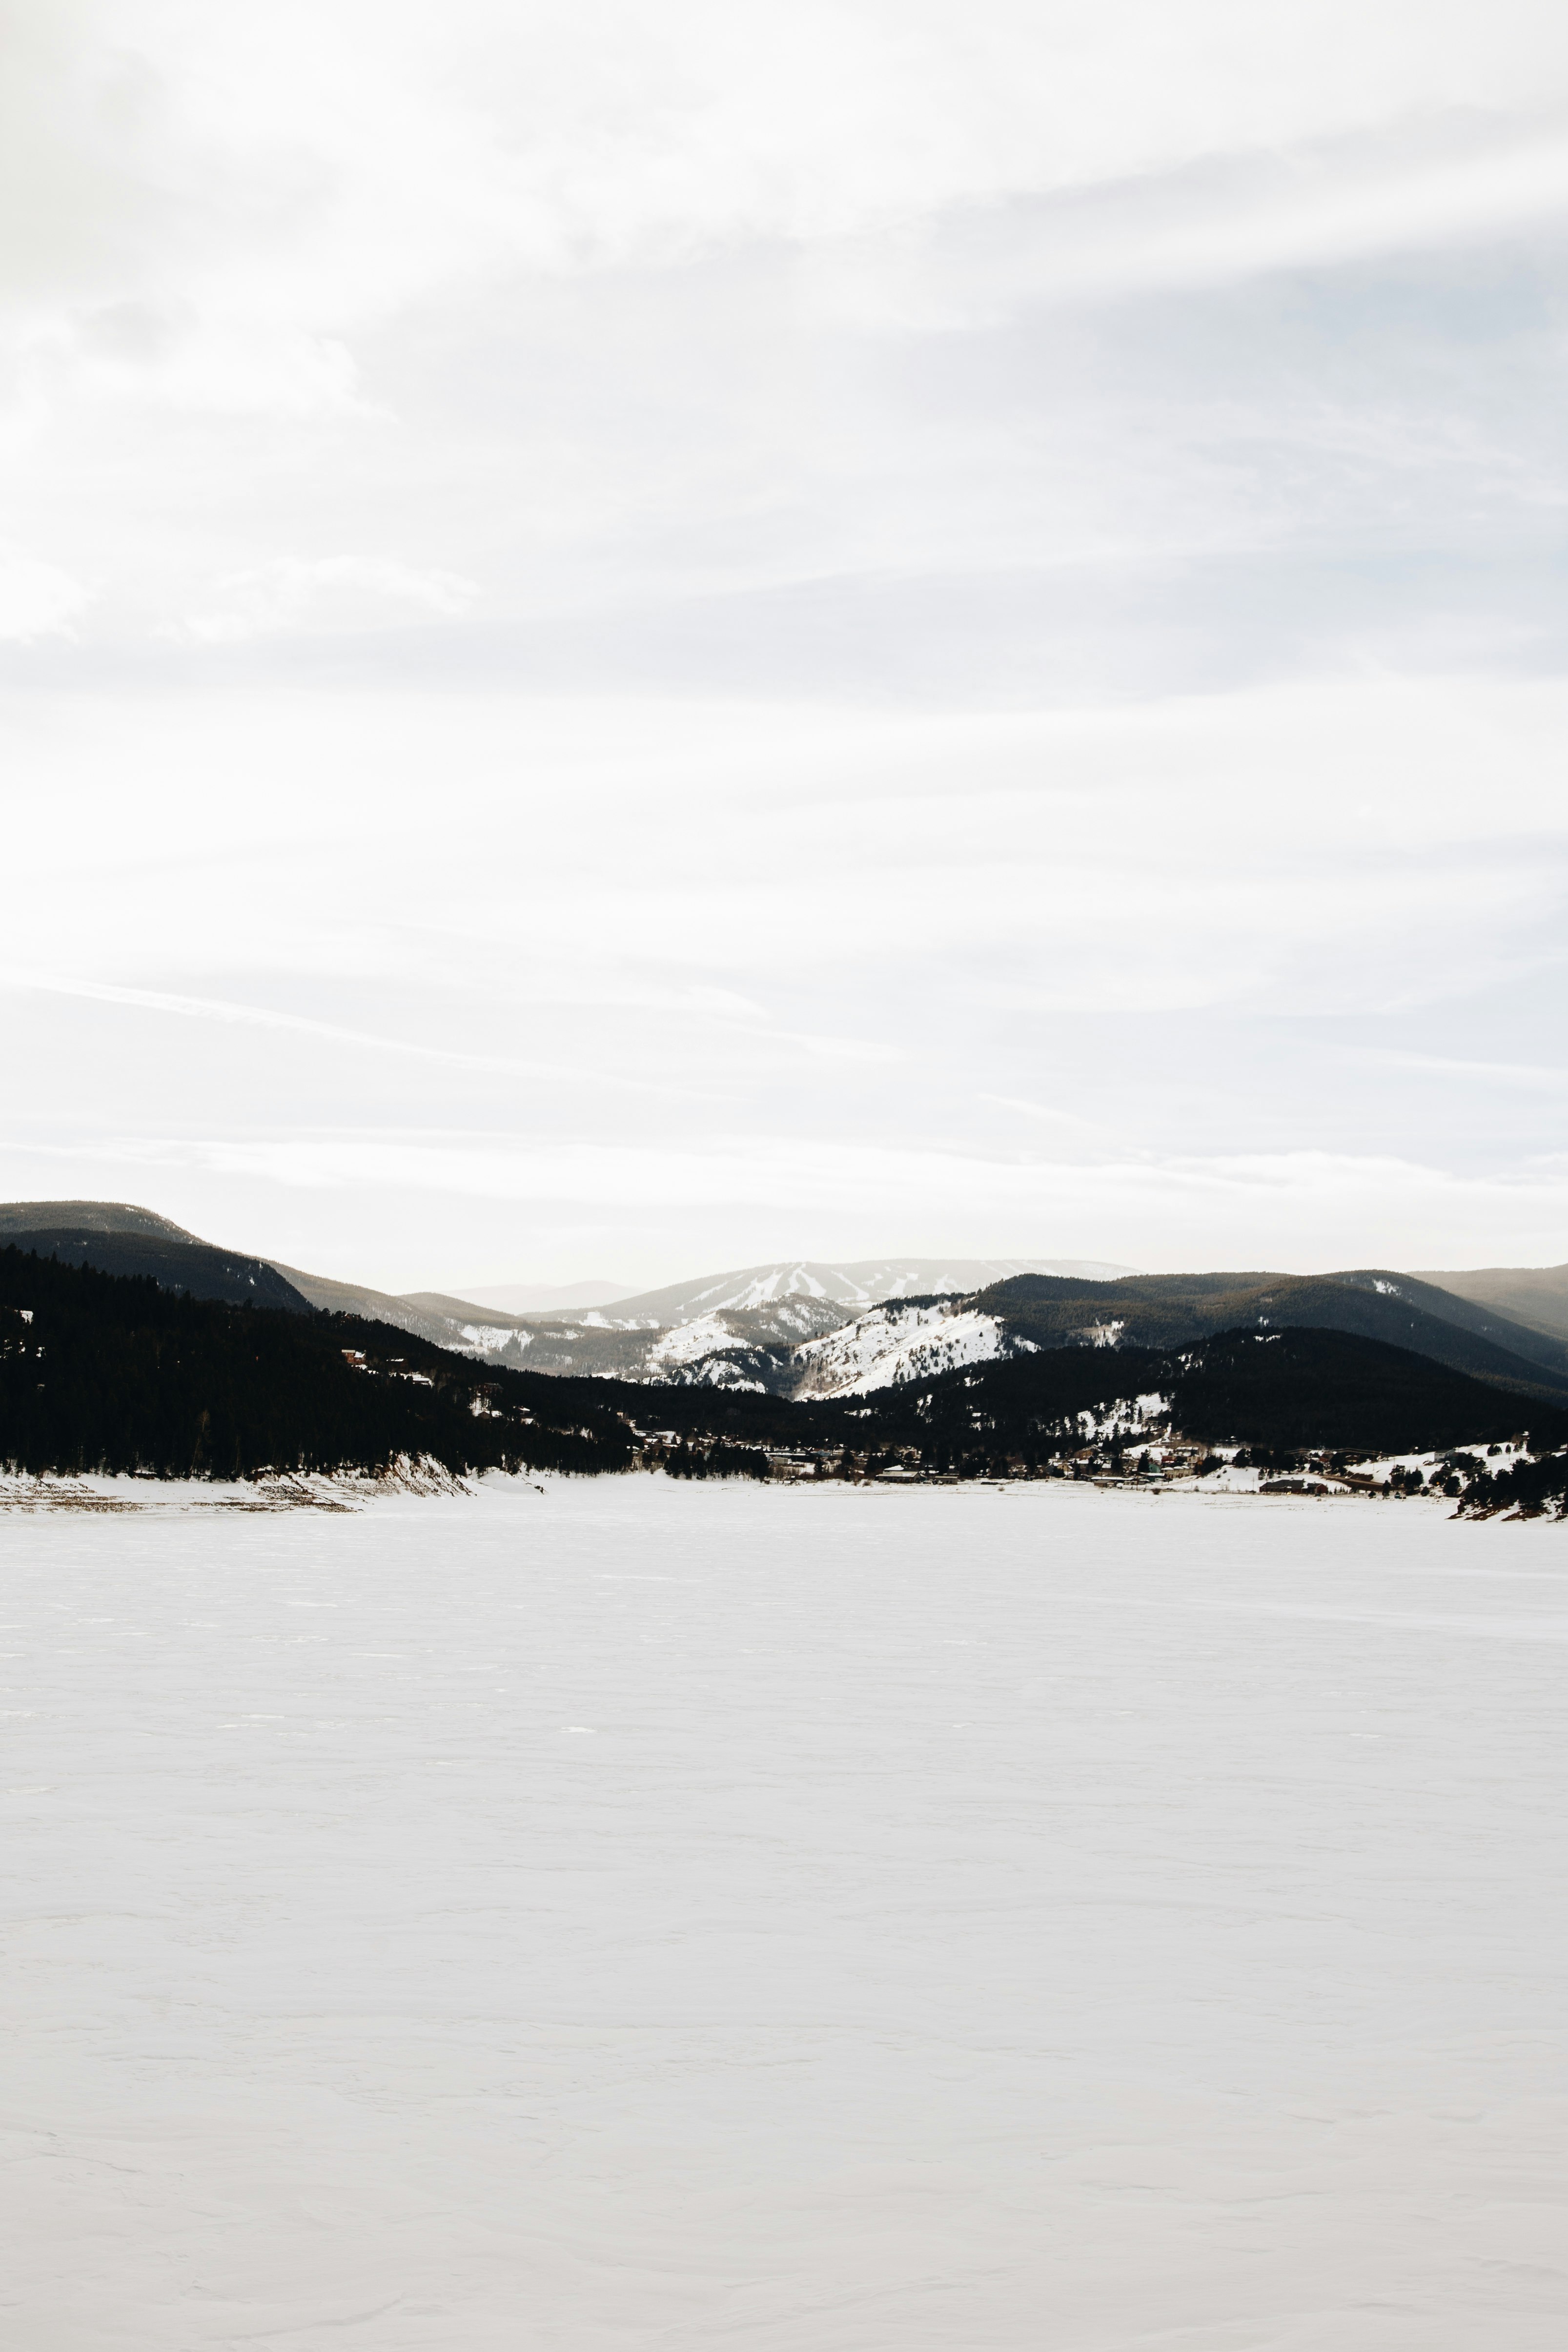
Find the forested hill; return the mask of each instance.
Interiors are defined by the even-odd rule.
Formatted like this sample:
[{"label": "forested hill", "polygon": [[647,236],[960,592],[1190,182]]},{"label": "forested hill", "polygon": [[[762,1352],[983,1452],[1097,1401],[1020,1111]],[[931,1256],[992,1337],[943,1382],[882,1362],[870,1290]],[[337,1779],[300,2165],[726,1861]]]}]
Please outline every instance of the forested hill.
[{"label": "forested hill", "polygon": [[32,1201],[0,1202],[0,1240],[14,1240],[18,1234],[68,1230],[82,1234],[137,1234],[148,1237],[188,1243],[198,1242],[200,1237],[158,1213],[137,1204],[94,1200]]},{"label": "forested hill", "polygon": [[433,1457],[455,1474],[488,1467],[600,1470],[627,1467],[634,1443],[612,1400],[585,1383],[495,1370],[387,1327],[338,1316],[235,1306],[168,1290],[148,1276],[114,1276],[9,1247],[0,1248],[0,1463],[16,1469],[239,1478],[265,1470],[382,1469],[403,1455]]},{"label": "forested hill", "polygon": [[1281,1451],[1381,1454],[1495,1442],[1526,1433],[1543,1449],[1568,1445],[1568,1409],[1528,1400],[1388,1344],[1334,1330],[1288,1330],[1271,1335],[1232,1329],[1181,1351],[1088,1348],[1051,1349],[908,1384],[877,1395],[878,1419],[890,1432],[919,1433],[929,1458],[961,1465],[977,1456],[1042,1465],[1082,1442],[1081,1424],[1133,1426],[1140,1418],[1206,1444],[1240,1443]]},{"label": "forested hill", "polygon": [[1230,1273],[1135,1276],[1099,1283],[1025,1275],[997,1284],[970,1302],[1035,1347],[1051,1349],[1090,1344],[1159,1349],[1180,1348],[1237,1328],[1337,1330],[1416,1352],[1455,1371],[1498,1383],[1527,1396],[1568,1403],[1568,1344],[1411,1276],[1369,1268],[1316,1276]]},{"label": "forested hill", "polygon": [[265,1261],[174,1233],[105,1229],[85,1220],[55,1225],[5,1229],[5,1239],[16,1249],[74,1267],[89,1266],[110,1276],[144,1276],[164,1288],[197,1298],[254,1305],[308,1316],[314,1311],[308,1300],[279,1272]]}]

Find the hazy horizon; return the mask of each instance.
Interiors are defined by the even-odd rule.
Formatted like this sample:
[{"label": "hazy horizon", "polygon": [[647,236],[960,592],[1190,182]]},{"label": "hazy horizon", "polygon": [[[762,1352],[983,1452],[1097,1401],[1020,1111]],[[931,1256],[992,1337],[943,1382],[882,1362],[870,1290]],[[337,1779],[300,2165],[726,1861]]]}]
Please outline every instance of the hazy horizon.
[{"label": "hazy horizon", "polygon": [[[392,1296],[443,1297],[509,1313],[593,1308],[656,1293],[689,1281],[758,1271],[775,1265],[862,1267],[900,1257],[933,1266],[961,1263],[972,1254],[940,1251],[878,1254],[863,1260],[810,1251],[785,1251],[777,1258],[729,1264],[672,1264],[636,1282],[592,1275],[553,1285],[516,1274],[476,1280],[423,1279],[392,1292],[389,1286],[367,1282],[367,1287],[388,1290]],[[1222,1269],[1220,1261],[1137,1266],[1105,1258],[1071,1260],[1064,1253],[1004,1251],[986,1254],[988,1260],[1040,1265],[1087,1278],[1111,1279],[1137,1275],[1229,1270],[1291,1275],[1354,1270],[1348,1259],[1336,1265],[1280,1263]],[[196,1239],[220,1246],[246,1249],[246,1236],[214,1231],[194,1234]],[[340,1267],[324,1264],[301,1266],[300,1271],[329,1278],[356,1279]],[[1480,1268],[1421,1268],[1406,1265],[1394,1269],[1412,1274],[1492,1270]],[[127,1204],[161,1214],[154,1202]],[[69,1204],[39,1202],[40,1208],[59,1209]],[[26,1204],[0,1202],[0,1209]]]}]

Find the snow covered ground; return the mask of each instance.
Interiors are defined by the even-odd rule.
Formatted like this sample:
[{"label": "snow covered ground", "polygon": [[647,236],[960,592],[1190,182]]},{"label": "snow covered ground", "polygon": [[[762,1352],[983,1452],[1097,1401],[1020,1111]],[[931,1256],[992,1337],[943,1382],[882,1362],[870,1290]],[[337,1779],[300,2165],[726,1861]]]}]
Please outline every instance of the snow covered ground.
[{"label": "snow covered ground", "polygon": [[632,1478],[390,1501],[350,1512],[10,1513],[0,1518],[1,1843],[7,2004],[0,2119],[6,2171],[5,2341],[32,2352],[1558,2352],[1565,2325],[1568,1529],[1385,1509],[1089,1489],[780,1489]]},{"label": "snow covered ground", "polygon": [[852,1396],[1010,1355],[1038,1352],[1031,1342],[1015,1338],[998,1318],[951,1299],[911,1307],[895,1301],[877,1307],[843,1328],[799,1346],[792,1360],[801,1374],[800,1393],[809,1396]]}]

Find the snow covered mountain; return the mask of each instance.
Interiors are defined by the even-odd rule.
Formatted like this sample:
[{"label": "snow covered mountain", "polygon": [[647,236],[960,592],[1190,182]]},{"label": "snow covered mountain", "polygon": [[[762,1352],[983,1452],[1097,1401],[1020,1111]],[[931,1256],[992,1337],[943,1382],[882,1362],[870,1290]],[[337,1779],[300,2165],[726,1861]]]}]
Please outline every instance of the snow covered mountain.
[{"label": "snow covered mountain", "polygon": [[1083,1283],[1081,1278],[1014,1278],[967,1295],[885,1300],[786,1350],[778,1344],[738,1346],[742,1315],[716,1316],[690,1328],[648,1368],[652,1378],[756,1388],[800,1400],[850,1397],[927,1380],[948,1370],[1065,1348],[1114,1353],[1124,1348],[1178,1347],[1228,1329],[1314,1328],[1355,1333],[1419,1352],[1454,1370],[1493,1379],[1538,1397],[1568,1398],[1568,1350],[1549,1336],[1501,1326],[1494,1315],[1406,1277],[1371,1268],[1324,1277],[1227,1276],[1136,1277],[1113,1283]]},{"label": "snow covered mountain", "polygon": [[888,1298],[967,1294],[1022,1273],[1048,1274],[1084,1279],[1112,1279],[1134,1270],[1103,1262],[1005,1259],[936,1259],[908,1257],[852,1262],[777,1262],[707,1276],[615,1300],[612,1307],[574,1319],[622,1329],[685,1324],[715,1312],[752,1310],[789,1301],[813,1301],[840,1307],[847,1317]]},{"label": "snow covered mountain", "polygon": [[584,1311],[505,1317],[439,1293],[414,1294],[406,1304],[445,1318],[454,1348],[544,1371],[824,1396],[853,1392],[1026,1349],[994,1315],[961,1315],[958,1302],[1019,1271],[1066,1273],[1069,1262],[891,1259],[841,1264],[784,1262],[705,1277]]},{"label": "snow covered mountain", "polygon": [[[1087,1276],[1075,1262],[902,1258],[843,1263],[788,1261],[735,1270],[619,1299],[609,1305],[528,1314],[504,1313],[476,1301],[433,1292],[411,1293],[398,1303],[403,1317],[417,1317],[431,1337],[439,1326],[444,1345],[547,1372],[734,1387],[790,1394],[808,1372],[830,1392],[838,1372],[793,1352],[834,1332],[882,1301],[905,1297],[963,1296],[1023,1270],[1103,1278],[1098,1261]],[[881,1324],[863,1341],[868,1357],[883,1350],[888,1334]]]},{"label": "snow covered mountain", "polygon": [[759,1308],[715,1310],[681,1324],[632,1330],[541,1322],[524,1331],[465,1325],[468,1344],[504,1361],[542,1370],[594,1374],[642,1381],[737,1389],[811,1400],[859,1395],[966,1366],[1037,1351],[1034,1343],[967,1297],[885,1301],[852,1318],[828,1301],[793,1297]]},{"label": "snow covered mountain", "polygon": [[583,1315],[486,1319],[477,1308],[464,1317],[456,1301],[449,1301],[444,1344],[512,1365],[554,1373],[747,1387],[777,1391],[787,1384],[782,1369],[797,1344],[838,1328],[847,1318],[843,1307],[822,1299],[788,1297],[764,1307],[712,1309],[680,1322],[642,1320],[624,1326],[597,1310]]},{"label": "snow covered mountain", "polygon": [[795,1349],[791,1359],[792,1393],[802,1399],[856,1395],[1012,1355],[1039,1352],[1033,1343],[1012,1333],[998,1317],[981,1311],[964,1299],[952,1297],[907,1303],[892,1301],[873,1309],[832,1333]]}]

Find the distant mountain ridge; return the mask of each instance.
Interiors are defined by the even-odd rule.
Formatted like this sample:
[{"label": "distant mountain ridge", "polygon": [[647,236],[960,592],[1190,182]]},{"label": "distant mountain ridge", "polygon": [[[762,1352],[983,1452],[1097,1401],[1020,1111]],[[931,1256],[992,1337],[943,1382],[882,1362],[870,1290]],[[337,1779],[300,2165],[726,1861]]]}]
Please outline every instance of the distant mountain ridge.
[{"label": "distant mountain ridge", "polygon": [[620,1298],[604,1314],[605,1324],[628,1328],[684,1323],[715,1312],[755,1310],[787,1299],[814,1299],[855,1312],[892,1297],[972,1292],[1006,1278],[1025,1274],[1054,1275],[1085,1279],[1119,1277],[1134,1270],[1099,1261],[1019,1259],[946,1259],[907,1257],[847,1262],[780,1261],[710,1276]]},{"label": "distant mountain ridge", "polygon": [[[1535,1402],[1384,1340],[1322,1328],[1230,1329],[1174,1349],[1070,1344],[1028,1347],[1013,1360],[935,1366],[855,1402],[555,1376],[498,1369],[356,1318],[262,1310],[193,1297],[0,1244],[0,1471],[229,1480],[345,1469],[397,1475],[410,1464],[441,1464],[448,1473],[529,1467],[583,1472],[659,1470],[671,1476],[937,1480],[1084,1477],[1139,1486],[1287,1470],[1286,1492],[1436,1493],[1469,1512],[1568,1513],[1568,1409]],[[900,1300],[874,1312],[927,1328],[951,1302]],[[1377,1463],[1393,1450],[1442,1455],[1429,1465]],[[977,1324],[988,1320],[971,1300],[956,1309]]]},{"label": "distant mountain ridge", "polygon": [[1042,1347],[1081,1344],[1169,1348],[1238,1328],[1337,1329],[1414,1349],[1454,1369],[1508,1382],[1543,1395],[1568,1395],[1568,1345],[1410,1276],[1385,1269],[1362,1268],[1317,1276],[1215,1272],[1190,1276],[1139,1276],[1107,1285],[1076,1286],[1031,1276],[998,1286],[976,1303],[1003,1315],[1015,1332]]},{"label": "distant mountain ridge", "polygon": [[649,1381],[672,1380],[790,1393],[792,1349],[836,1329],[872,1304],[911,1294],[926,1297],[939,1278],[971,1289],[1027,1267],[1074,1267],[1080,1261],[903,1258],[841,1263],[786,1261],[737,1269],[617,1300],[609,1307],[540,1315],[507,1315],[440,1293],[410,1294],[403,1306],[446,1320],[450,1344],[486,1355],[496,1361],[553,1373]]},{"label": "distant mountain ridge", "polygon": [[438,1346],[464,1349],[466,1344],[456,1336],[451,1318],[430,1312],[400,1297],[292,1267],[280,1261],[271,1261],[277,1271],[295,1286],[313,1307],[323,1312],[350,1314],[385,1324]]},{"label": "distant mountain ridge", "polygon": [[[1179,1350],[1228,1330],[1333,1330],[1411,1350],[1450,1370],[1544,1401],[1568,1401],[1568,1338],[1443,1283],[1374,1267],[1309,1277],[1261,1271],[1138,1276],[1095,1262],[897,1258],[849,1262],[782,1261],[702,1277],[586,1309],[517,1316],[436,1292],[393,1296],[216,1247],[139,1204],[96,1202],[0,1203],[0,1241],[107,1273],[144,1275],[194,1297],[351,1315],[486,1363],[564,1377],[713,1388],[800,1402],[867,1395],[973,1368],[1065,1349]],[[1501,1271],[1511,1281],[1535,1280],[1533,1297],[1566,1269]]]},{"label": "distant mountain ridge", "polygon": [[[1191,1346],[1229,1330],[1327,1329],[1415,1351],[1433,1362],[1542,1401],[1568,1402],[1568,1345],[1408,1276],[1375,1268],[1313,1277],[1224,1272],[1092,1282],[1040,1276],[1014,1276],[967,1296],[889,1300],[789,1349],[737,1332],[702,1357],[689,1350],[656,1377],[768,1391],[799,1399],[863,1395],[960,1368],[1062,1349],[1166,1350]],[[716,1341],[720,1326],[737,1321],[733,1316],[712,1318]]]},{"label": "distant mountain ridge", "polygon": [[[615,1315],[521,1320],[510,1327],[462,1326],[465,1342],[501,1361],[542,1371],[752,1391],[800,1401],[865,1394],[958,1368],[1061,1349],[1146,1350],[1186,1348],[1227,1330],[1306,1328],[1339,1331],[1415,1351],[1440,1365],[1545,1401],[1568,1401],[1568,1345],[1392,1269],[1355,1269],[1322,1277],[1232,1272],[1093,1281],[1037,1275],[1013,1276],[975,1292],[883,1299],[856,1315],[825,1298],[789,1295],[765,1307],[713,1307],[684,1324],[623,1322]],[[703,1286],[735,1295],[738,1277]]]},{"label": "distant mountain ridge", "polygon": [[376,1296],[284,1269],[315,1304],[382,1317],[426,1337],[506,1364],[564,1375],[647,1380],[674,1379],[779,1391],[779,1361],[795,1345],[835,1329],[872,1301],[943,1286],[974,1287],[1030,1268],[1107,1271],[1100,1261],[901,1258],[850,1262],[779,1261],[736,1270],[616,1299],[606,1307],[514,1314],[454,1295],[424,1291],[373,1306]]}]

